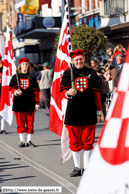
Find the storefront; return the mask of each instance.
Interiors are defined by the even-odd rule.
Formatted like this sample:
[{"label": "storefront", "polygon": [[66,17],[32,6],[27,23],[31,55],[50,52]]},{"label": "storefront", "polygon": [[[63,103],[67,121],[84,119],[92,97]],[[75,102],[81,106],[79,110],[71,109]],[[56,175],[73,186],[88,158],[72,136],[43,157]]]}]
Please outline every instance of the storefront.
[{"label": "storefront", "polygon": [[[27,45],[25,43],[24,48],[24,53],[27,58],[28,56],[31,62],[32,60],[34,64],[34,59],[38,59],[38,63],[42,63],[48,59],[50,60],[50,62],[54,61],[54,55],[52,59],[52,57],[54,42],[56,33],[59,32],[61,25],[61,18],[59,17],[44,17],[46,18],[40,17],[36,17],[24,22],[22,22],[19,26],[19,24],[15,27],[14,32],[18,40],[23,39],[23,40],[30,39],[34,40],[32,42],[32,44],[35,40],[36,44],[35,42],[36,45]],[[38,42],[39,44],[36,43]],[[51,58],[50,56],[51,54]]]}]

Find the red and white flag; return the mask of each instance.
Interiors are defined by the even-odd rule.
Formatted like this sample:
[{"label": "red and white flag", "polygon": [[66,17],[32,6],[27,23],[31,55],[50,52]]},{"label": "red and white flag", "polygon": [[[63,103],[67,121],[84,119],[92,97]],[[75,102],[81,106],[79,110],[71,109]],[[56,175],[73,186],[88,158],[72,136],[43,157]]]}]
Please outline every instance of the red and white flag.
[{"label": "red and white flag", "polygon": [[56,59],[55,64],[54,77],[52,85],[51,99],[49,117],[49,129],[53,132],[60,136],[61,136],[61,146],[62,154],[61,159],[62,163],[69,159],[72,155],[72,154],[69,148],[69,140],[68,131],[63,122],[64,122],[64,118],[67,105],[67,100],[65,99],[60,91],[60,85],[63,72],[67,69],[70,68],[69,62],[68,52],[69,54],[69,44],[72,44],[69,42],[69,38],[70,34],[68,34],[68,30],[70,33],[70,27],[68,27],[67,23],[69,20],[67,16],[68,16],[68,4],[66,4],[65,9],[64,19],[63,22],[60,34],[59,42],[58,46]]},{"label": "red and white flag", "polygon": [[2,57],[2,65],[3,67],[4,57],[5,50],[5,46],[1,32],[0,33],[0,54]]},{"label": "red and white flag", "polygon": [[128,48],[127,55],[120,77],[117,89],[116,90],[108,113],[98,142],[91,156],[88,167],[85,171],[80,183],[77,194],[129,194],[129,72],[129,46]]},{"label": "red and white flag", "polygon": [[0,115],[11,125],[13,117],[12,106],[12,99],[13,97],[10,91],[9,90],[9,83],[12,76],[12,75],[16,73],[15,69],[16,69],[14,62],[13,53],[12,44],[11,40],[10,29],[8,25],[7,26],[6,40],[5,47],[5,53],[4,57],[3,72],[2,80],[1,91],[1,96],[0,111]]}]

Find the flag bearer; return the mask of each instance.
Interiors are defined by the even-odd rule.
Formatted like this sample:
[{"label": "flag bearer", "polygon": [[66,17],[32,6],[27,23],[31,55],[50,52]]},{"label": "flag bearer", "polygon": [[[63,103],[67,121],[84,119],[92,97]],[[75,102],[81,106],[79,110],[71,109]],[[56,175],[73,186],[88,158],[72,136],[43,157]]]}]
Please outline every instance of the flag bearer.
[{"label": "flag bearer", "polygon": [[[70,69],[66,70],[63,75],[61,83],[61,93],[62,91],[64,97],[68,99],[68,103],[65,116],[64,124],[66,124],[68,129],[69,134],[70,142],[69,141],[71,151],[72,151],[75,168],[74,169],[71,173],[70,176],[72,177],[81,175],[83,170],[87,168],[90,153],[93,148],[94,141],[95,137],[95,131],[96,123],[100,121],[101,110],[100,91],[97,74],[96,73],[93,69],[85,67],[84,64],[85,61],[84,52],[81,48],[70,53],[70,56],[74,65],[73,70],[75,86],[75,89],[72,89],[71,86]],[[84,167],[81,172],[80,163],[80,151],[83,150],[84,154]]]},{"label": "flag bearer", "polygon": [[34,132],[34,119],[35,111],[38,111],[39,107],[39,88],[38,84],[34,75],[30,74],[31,67],[30,67],[28,58],[22,58],[19,60],[19,64],[17,72],[20,88],[18,88],[18,85],[17,78],[16,74],[13,76],[10,82],[9,89],[14,96],[13,109],[14,112],[16,117],[17,127],[17,133],[19,133],[20,141],[19,147],[25,147],[24,133],[27,133],[27,142],[26,146],[29,147],[35,147],[31,140],[31,136]]}]

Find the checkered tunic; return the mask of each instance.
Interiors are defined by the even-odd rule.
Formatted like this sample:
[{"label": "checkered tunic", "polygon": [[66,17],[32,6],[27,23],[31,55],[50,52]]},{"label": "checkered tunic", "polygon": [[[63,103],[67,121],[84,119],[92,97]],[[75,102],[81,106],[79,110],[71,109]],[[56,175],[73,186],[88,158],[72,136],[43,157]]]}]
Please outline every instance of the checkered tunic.
[{"label": "checkered tunic", "polygon": [[[22,89],[22,95],[18,97],[16,96],[14,96],[13,111],[20,112],[33,112],[35,108],[35,102],[34,91],[39,91],[39,87],[36,79],[34,75],[28,73],[26,74],[21,74],[23,73],[19,74],[18,75],[20,86],[21,91]],[[16,78],[16,73],[12,78],[9,85],[9,90],[13,89],[17,89],[18,88]]]},{"label": "checkered tunic", "polygon": [[[77,93],[76,96],[72,97],[72,99],[69,99],[65,116],[65,122],[64,122],[66,125],[81,126],[89,125],[98,123],[97,122],[96,107],[96,105],[93,91],[95,90],[100,91],[100,85],[99,87],[98,77],[95,71],[89,68],[85,67],[81,69],[76,69],[78,68],[73,67],[74,78],[75,84],[75,88],[77,89]],[[64,72],[61,83],[61,91],[70,89],[71,87],[70,69],[69,69]]]}]

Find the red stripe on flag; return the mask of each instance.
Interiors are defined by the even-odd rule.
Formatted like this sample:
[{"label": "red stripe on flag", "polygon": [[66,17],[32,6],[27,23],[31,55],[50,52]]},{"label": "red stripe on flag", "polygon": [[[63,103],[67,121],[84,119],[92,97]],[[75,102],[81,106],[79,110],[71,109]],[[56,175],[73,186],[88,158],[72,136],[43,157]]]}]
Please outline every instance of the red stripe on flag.
[{"label": "red stripe on flag", "polygon": [[63,71],[69,68],[69,66],[68,64],[64,59],[61,64],[61,60],[59,59],[58,58],[58,57],[56,57],[56,60],[55,65],[56,63],[54,71],[57,72],[61,72],[62,69]]},{"label": "red stripe on flag", "polygon": [[8,55],[8,47],[5,47],[5,55]]},{"label": "red stripe on flag", "polygon": [[49,127],[50,131],[54,132],[55,133],[61,137],[63,125],[63,122],[60,120],[56,110],[54,106],[52,105],[50,105],[49,117],[51,117],[51,119],[49,121]]},{"label": "red stripe on flag", "polygon": [[62,107],[61,102],[63,98],[63,96],[61,92],[60,91],[60,80],[62,79],[58,78],[60,79],[56,79],[52,84],[52,89],[53,87],[52,92],[52,96],[56,103],[56,104],[61,111],[62,109]]},{"label": "red stripe on flag", "polygon": [[69,69],[69,65],[68,64],[64,59],[61,64],[61,70],[65,70]]},{"label": "red stripe on flag", "polygon": [[112,110],[112,114],[111,117],[120,118],[121,118],[121,117],[123,106],[125,96],[125,92],[118,92],[118,97],[114,107],[115,107],[113,111]]},{"label": "red stripe on flag", "polygon": [[10,99],[12,96],[10,91],[9,90],[9,85],[5,86],[2,86],[1,89],[1,93],[5,95],[1,95],[1,101],[0,106],[0,110],[1,112],[4,108],[5,104],[8,106],[10,106]]},{"label": "red stripe on flag", "polygon": [[[107,123],[109,122],[107,121],[105,122],[101,136],[99,141],[98,142],[101,155],[105,161],[109,163],[110,164],[114,165],[118,165],[123,163],[127,161],[129,161],[129,147],[127,147],[125,146],[125,142],[126,140],[128,127],[129,123],[129,119],[123,119],[120,132],[116,148],[104,148],[100,147],[101,141],[106,128]],[[115,127],[114,125],[113,127]],[[113,131],[113,128],[112,129]]]},{"label": "red stripe on flag", "polygon": [[[68,41],[66,37],[65,36],[69,35],[68,34],[67,31],[67,27],[66,25],[64,32],[63,30],[63,34],[61,44],[60,44],[58,49],[61,51],[62,51],[62,53],[66,54],[68,57],[68,49],[66,49],[68,46]],[[64,38],[65,38],[64,44],[63,42]]]},{"label": "red stripe on flag", "polygon": [[6,66],[8,68],[6,72],[6,75],[9,76],[9,72],[11,77],[12,77],[12,64],[8,62],[9,61],[5,59],[4,62],[4,66]]}]

